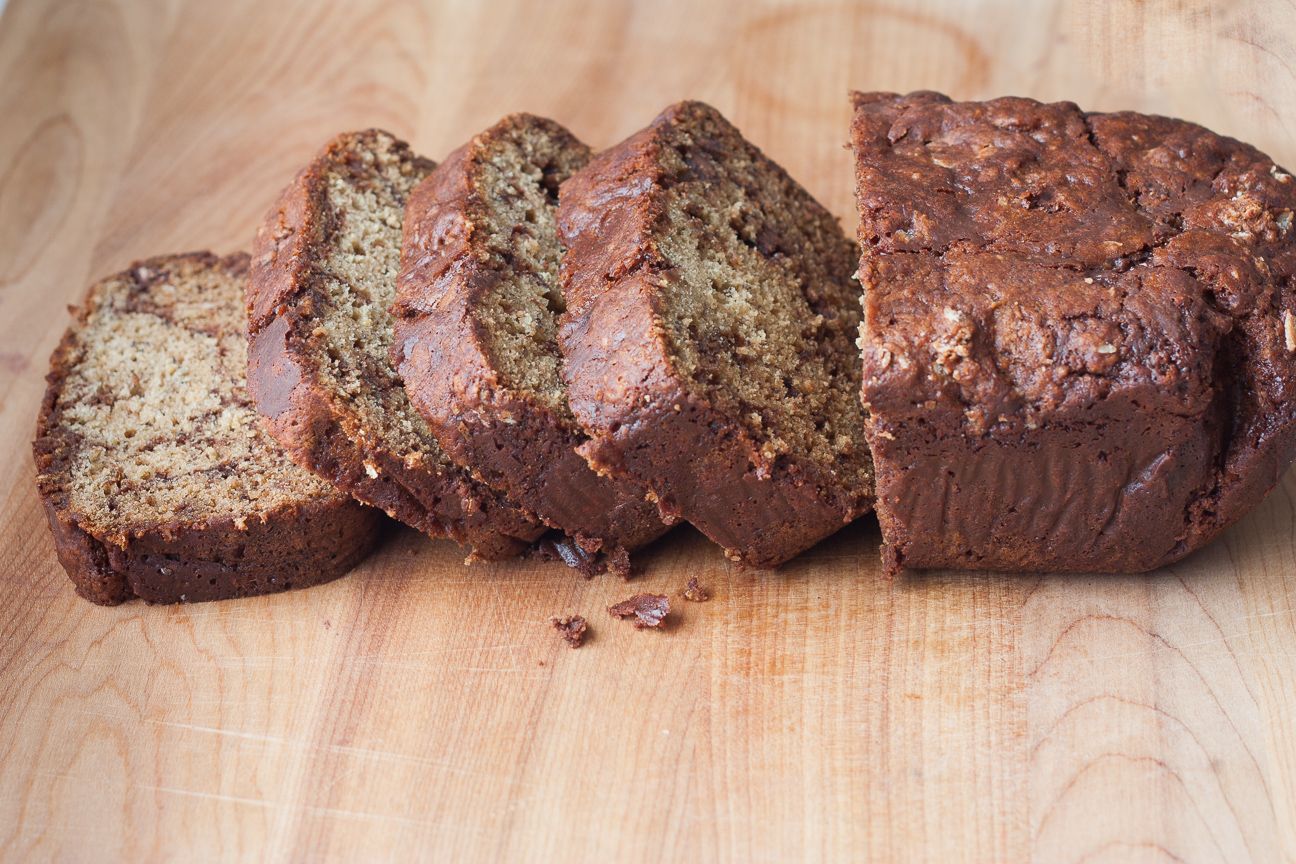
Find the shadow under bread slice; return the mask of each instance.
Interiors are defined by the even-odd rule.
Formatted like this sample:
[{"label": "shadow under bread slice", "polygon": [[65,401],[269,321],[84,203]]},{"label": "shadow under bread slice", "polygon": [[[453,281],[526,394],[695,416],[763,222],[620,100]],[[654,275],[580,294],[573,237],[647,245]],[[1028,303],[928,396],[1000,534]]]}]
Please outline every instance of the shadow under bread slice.
[{"label": "shadow under bread slice", "polygon": [[411,190],[436,166],[386,132],[371,130],[340,135],[326,146],[282,194],[257,231],[247,298],[250,341],[249,388],[270,430],[295,460],[360,499],[433,536],[448,537],[471,547],[474,558],[497,561],[516,555],[545,531],[519,508],[451,462],[412,405],[389,358],[392,336],[390,307],[395,298],[404,208]]},{"label": "shadow under bread slice", "polygon": [[382,516],[292,463],[264,429],[247,393],[244,295],[249,258],[244,252],[221,260],[207,252],[149,259],[94,285],[54,354],[34,445],[38,488],[54,534],[59,559],[83,598],[111,606],[137,596],[151,603],[191,602],[250,596],[323,583],[343,575],[366,555],[379,531]]},{"label": "shadow under bread slice", "polygon": [[592,438],[581,450],[594,468],[646,484],[657,498],[664,518],[684,517],[727,550],[725,555],[747,567],[774,567],[868,511],[872,503],[872,464],[865,441],[856,332],[860,316],[859,287],[851,278],[858,253],[833,216],[708,105],[685,101],[666,110],[649,127],[600,155],[561,187],[558,236],[568,249],[562,263],[562,290],[568,306],[560,332],[571,411]]},{"label": "shadow under bread slice", "polygon": [[601,551],[615,571],[629,575],[629,553],[668,530],[640,483],[597,475],[575,450],[588,439],[569,409],[558,340],[558,318],[565,307],[558,280],[562,248],[555,233],[559,185],[591,159],[590,150],[556,122],[520,113],[506,118],[453,153],[412,192],[406,213],[392,355],[411,399],[449,455],[458,463],[576,542],[564,548],[569,563],[592,574]]}]

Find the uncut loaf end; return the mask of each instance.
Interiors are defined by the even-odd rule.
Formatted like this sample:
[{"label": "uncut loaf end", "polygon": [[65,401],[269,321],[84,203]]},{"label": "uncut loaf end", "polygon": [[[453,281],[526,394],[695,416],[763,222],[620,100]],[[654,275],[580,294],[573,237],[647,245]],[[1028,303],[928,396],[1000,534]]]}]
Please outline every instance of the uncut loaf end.
[{"label": "uncut loaf end", "polygon": [[1257,504],[1279,481],[1296,455],[1296,179],[1255,148],[1184,121],[1132,113],[1088,114],[1073,104],[1014,98],[959,103],[934,92],[856,94],[853,130],[865,314],[861,333],[864,399],[871,409],[867,430],[878,473],[878,509],[888,570],[932,567],[1043,571],[1141,572],[1173,562],[1208,543]]}]

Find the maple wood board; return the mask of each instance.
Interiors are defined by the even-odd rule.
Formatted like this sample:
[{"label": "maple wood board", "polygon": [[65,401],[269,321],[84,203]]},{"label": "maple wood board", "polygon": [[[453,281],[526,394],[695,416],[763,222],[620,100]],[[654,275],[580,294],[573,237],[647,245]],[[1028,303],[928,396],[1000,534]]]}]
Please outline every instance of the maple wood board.
[{"label": "maple wood board", "polygon": [[[921,572],[881,581],[877,522],[869,516],[770,575],[738,573],[693,529],[676,530],[639,557],[644,573],[632,584],[531,561],[464,567],[457,547],[397,528],[353,575],[327,586],[268,598],[190,606],[98,608],[76,597],[58,565],[36,492],[29,446],[49,355],[88,283],[145,256],[205,248],[224,254],[245,247],[276,193],[323,142],[339,131],[381,125],[437,159],[511,110],[553,116],[597,148],[614,144],[681,97],[710,101],[853,228],[847,89],[939,89],[961,99],[1012,94],[1182,116],[1257,145],[1287,166],[1296,166],[1296,7],[1285,3],[1129,2],[525,2],[497,3],[12,0],[0,19],[0,857],[7,861],[879,861],[1296,862],[1296,476],[1209,549],[1147,577]],[[643,590],[671,594],[674,611],[664,632],[640,632],[607,616],[605,606]],[[586,615],[593,635],[581,650],[567,649],[546,621],[554,614]],[[686,603],[675,595],[693,576],[714,594],[709,604]]]}]

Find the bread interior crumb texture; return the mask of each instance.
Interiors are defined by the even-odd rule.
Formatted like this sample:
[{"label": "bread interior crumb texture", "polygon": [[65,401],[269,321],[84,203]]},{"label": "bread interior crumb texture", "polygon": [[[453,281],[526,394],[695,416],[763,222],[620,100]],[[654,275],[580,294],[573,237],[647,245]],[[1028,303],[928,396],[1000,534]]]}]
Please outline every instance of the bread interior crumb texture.
[{"label": "bread interior crumb texture", "polygon": [[409,454],[427,451],[439,462],[445,459],[425,422],[412,407],[388,356],[393,339],[393,320],[389,310],[395,299],[404,211],[409,194],[427,172],[387,134],[375,134],[328,166],[326,177],[329,207],[338,224],[322,267],[325,283],[325,308],[314,310],[318,323],[311,341],[326,381],[335,393],[344,397],[358,416],[361,429],[377,436],[388,451]]},{"label": "bread interior crumb texture", "polygon": [[860,318],[858,283],[851,281],[856,252],[829,215],[775,165],[757,158],[742,141],[721,148],[700,143],[737,137],[735,132],[717,127],[717,120],[704,116],[692,126],[677,125],[662,150],[666,228],[660,232],[659,249],[668,262],[660,317],[678,373],[721,412],[738,417],[771,463],[789,452],[829,468],[850,485],[871,483],[872,467],[863,432],[864,414],[859,403],[860,369],[854,339]]},{"label": "bread interior crumb texture", "polygon": [[119,278],[101,283],[87,300],[86,317],[59,401],[63,424],[76,442],[68,476],[68,503],[88,531],[107,538],[157,524],[203,524],[207,519],[246,519],[314,497],[322,498],[335,494],[331,486],[292,464],[262,428],[246,389],[247,342],[243,298],[245,277],[181,258],[161,270],[137,269],[140,282]]},{"label": "bread interior crumb texture", "polygon": [[561,374],[562,357],[558,342],[558,319],[566,307],[559,284],[559,267],[563,250],[557,236],[558,185],[588,161],[590,151],[572,141],[564,142],[538,128],[513,128],[509,134],[492,139],[474,165],[478,190],[471,208],[475,231],[480,231],[489,266],[502,276],[476,309],[501,384],[516,391],[531,394],[557,418],[574,423]]}]

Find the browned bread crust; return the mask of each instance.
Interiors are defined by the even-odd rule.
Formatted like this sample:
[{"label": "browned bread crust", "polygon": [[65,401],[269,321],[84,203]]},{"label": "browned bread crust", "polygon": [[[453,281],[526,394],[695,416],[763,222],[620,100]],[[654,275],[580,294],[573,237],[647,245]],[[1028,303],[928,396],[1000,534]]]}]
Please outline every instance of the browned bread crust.
[{"label": "browned bread crust", "polygon": [[[552,526],[566,532],[587,554],[605,553],[616,571],[629,573],[629,553],[667,530],[641,484],[598,476],[575,450],[588,439],[567,407],[557,368],[561,361],[557,339],[557,242],[552,223],[560,183],[590,160],[589,150],[557,123],[528,115],[511,115],[455,152],[413,190],[406,213],[392,355],[414,404],[451,458]],[[518,332],[518,339],[508,340],[505,332]]]},{"label": "browned bread crust", "polygon": [[[644,130],[599,156],[561,188],[559,231],[568,251],[562,265],[562,287],[568,306],[560,332],[571,408],[592,439],[581,450],[595,469],[635,479],[651,488],[665,519],[684,517],[725,548],[727,556],[745,566],[773,568],[870,509],[873,483],[857,398],[858,354],[853,345],[859,291],[850,281],[857,253],[832,216],[713,109],[688,101],[668,109]],[[779,359],[765,359],[764,332],[739,332],[754,326],[781,328]],[[739,310],[725,319],[733,332],[719,330],[718,315],[731,307]],[[763,391],[748,398],[745,381],[758,381]],[[681,310],[694,300],[704,311],[692,316]],[[788,445],[798,435],[820,449]],[[760,309],[761,322],[742,310]]]},{"label": "browned bread crust", "polygon": [[1173,562],[1210,541],[1259,502],[1280,479],[1296,454],[1296,249],[1291,230],[1296,181],[1257,149],[1183,121],[1131,113],[1085,114],[1073,104],[1006,98],[984,103],[955,103],[935,93],[856,95],[852,135],[857,167],[865,309],[862,329],[864,400],[870,408],[869,441],[877,465],[879,514],[889,569],[920,567],[1139,572]]},{"label": "browned bread crust", "polygon": [[[221,260],[207,252],[150,259],[93,286],[52,358],[34,445],[38,486],[55,540],[58,557],[82,597],[102,605],[115,605],[137,596],[150,603],[192,602],[250,596],[320,584],[345,574],[367,554],[378,534],[381,514],[350,499],[290,463],[272,438],[254,429],[238,430],[250,440],[248,458],[271,477],[270,488],[235,478],[228,510],[153,518],[138,515],[142,484],[121,472],[124,453],[107,450],[102,457],[110,478],[98,503],[85,493],[86,460],[105,444],[94,438],[111,412],[115,400],[148,395],[149,379],[144,361],[170,358],[168,334],[188,333],[223,342],[221,351],[243,354],[242,287],[249,264],[245,252]],[[121,314],[153,323],[153,340],[138,339],[115,373],[133,382],[133,393],[116,393],[106,384],[87,394],[86,363],[93,363],[90,341],[119,325]],[[195,439],[193,428],[157,435],[151,444],[175,447],[182,459],[168,467],[170,483],[237,474],[226,454],[209,450],[221,442]],[[228,290],[210,294],[225,316],[181,317],[162,293],[170,283],[214,279],[225,280]],[[244,382],[234,379],[222,407],[251,409]],[[224,374],[242,376],[243,357],[222,355]]]},{"label": "browned bread crust", "polygon": [[[330,178],[361,195],[372,191],[393,201],[386,216],[397,237],[408,190],[392,184],[376,168],[375,153],[392,162],[389,167],[410,188],[436,165],[411,153],[408,145],[377,129],[341,135],[326,146],[281,195],[257,231],[247,300],[250,337],[249,388],[270,429],[294,460],[360,499],[433,536],[448,537],[472,547],[474,558],[500,560],[516,555],[545,530],[521,510],[449,460],[407,400],[399,378],[387,359],[388,347],[366,352],[343,343],[326,329],[324,318],[335,307],[342,292],[367,316],[374,341],[391,339],[387,295],[394,295],[394,271],[380,284],[356,284],[328,264],[337,244],[346,237],[348,215],[330,200]],[[356,409],[356,394],[370,396],[380,404],[381,421]],[[362,255],[398,254],[398,246],[390,250],[360,249]],[[343,392],[339,380],[355,389]]]}]

